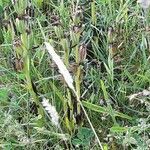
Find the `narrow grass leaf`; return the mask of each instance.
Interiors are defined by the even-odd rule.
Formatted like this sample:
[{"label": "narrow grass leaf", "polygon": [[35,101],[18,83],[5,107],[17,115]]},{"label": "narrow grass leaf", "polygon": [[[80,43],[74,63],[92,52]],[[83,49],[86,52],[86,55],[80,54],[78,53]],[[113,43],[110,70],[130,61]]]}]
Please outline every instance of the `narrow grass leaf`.
[{"label": "narrow grass leaf", "polygon": [[[109,110],[107,109],[109,108],[99,106],[88,102],[86,101],[82,101],[83,106],[87,108],[96,112],[102,113],[106,113],[110,115],[111,115]],[[131,120],[132,118],[129,116],[125,114],[115,111],[114,112],[114,116],[116,116],[127,119]]]},{"label": "narrow grass leaf", "polygon": [[90,103],[86,101],[82,101],[83,106],[87,108],[96,112],[105,113],[107,113],[107,109],[103,107]]},{"label": "narrow grass leaf", "polygon": [[106,89],[106,88],[103,81],[102,80],[100,81],[101,87],[103,92],[104,98],[106,101],[107,103],[108,98],[109,100],[108,95]]},{"label": "narrow grass leaf", "polygon": [[55,132],[50,132],[52,131],[45,129],[47,128],[41,127],[43,128],[35,127],[33,128],[36,129],[38,132],[39,133],[41,134],[50,136],[60,138],[58,139],[68,140],[70,138],[68,134],[64,134]]},{"label": "narrow grass leaf", "polygon": [[103,93],[105,101],[106,99],[108,113],[110,114],[115,125],[116,124],[117,124],[115,117],[115,115],[113,114],[115,114],[113,109],[109,101],[108,93],[107,92],[106,87],[103,81],[101,80],[100,82]]},{"label": "narrow grass leaf", "polygon": [[132,117],[129,116],[125,114],[115,111],[115,116],[116,116],[127,119],[132,120]]},{"label": "narrow grass leaf", "polygon": [[110,131],[117,133],[120,133],[125,132],[129,129],[126,127],[124,127],[114,126],[110,128]]}]

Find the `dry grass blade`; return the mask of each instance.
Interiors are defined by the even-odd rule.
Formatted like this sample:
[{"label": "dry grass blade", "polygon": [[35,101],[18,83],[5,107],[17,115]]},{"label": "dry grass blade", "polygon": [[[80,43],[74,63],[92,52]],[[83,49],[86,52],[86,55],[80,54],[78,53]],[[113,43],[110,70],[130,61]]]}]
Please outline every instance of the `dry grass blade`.
[{"label": "dry grass blade", "polygon": [[53,60],[56,64],[60,72],[63,76],[66,82],[70,89],[72,89],[75,93],[75,89],[73,85],[73,80],[69,72],[59,56],[58,56],[54,50],[54,49],[49,43],[45,42],[46,48],[48,52],[51,56]]}]

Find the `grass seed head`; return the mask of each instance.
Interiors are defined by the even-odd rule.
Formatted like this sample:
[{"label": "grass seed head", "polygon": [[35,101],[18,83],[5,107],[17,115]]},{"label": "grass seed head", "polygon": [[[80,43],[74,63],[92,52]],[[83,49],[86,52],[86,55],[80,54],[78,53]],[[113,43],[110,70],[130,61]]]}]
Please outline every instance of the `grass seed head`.
[{"label": "grass seed head", "polygon": [[50,116],[51,118],[52,123],[57,127],[59,126],[59,116],[57,112],[55,107],[50,104],[48,99],[44,98],[43,97],[42,104],[43,106]]}]

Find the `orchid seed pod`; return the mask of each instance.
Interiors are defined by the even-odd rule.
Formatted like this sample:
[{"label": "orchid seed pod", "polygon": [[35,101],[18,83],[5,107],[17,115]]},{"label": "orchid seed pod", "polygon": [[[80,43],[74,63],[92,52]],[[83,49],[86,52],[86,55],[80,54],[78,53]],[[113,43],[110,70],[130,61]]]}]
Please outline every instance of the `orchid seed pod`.
[{"label": "orchid seed pod", "polygon": [[85,44],[81,44],[83,45],[80,45],[79,50],[79,61],[81,62],[85,61],[87,54],[87,48]]}]

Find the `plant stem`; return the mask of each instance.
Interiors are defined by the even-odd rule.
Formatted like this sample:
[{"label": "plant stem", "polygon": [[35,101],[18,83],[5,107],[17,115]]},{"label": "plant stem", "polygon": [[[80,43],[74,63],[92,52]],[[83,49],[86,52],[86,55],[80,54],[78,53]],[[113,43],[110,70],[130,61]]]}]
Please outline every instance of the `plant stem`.
[{"label": "plant stem", "polygon": [[102,150],[103,150],[103,147],[101,143],[95,130],[90,120],[90,118],[89,118],[87,113],[85,109],[84,110],[84,106],[83,106],[81,101],[80,100],[79,96],[78,95],[76,91],[75,93],[77,100],[79,103],[88,121],[90,126],[91,126],[91,128],[94,134],[101,149]]},{"label": "plant stem", "polygon": [[95,1],[93,0],[91,3],[91,16],[92,24],[95,25],[96,25],[97,20],[96,15],[96,8]]}]

